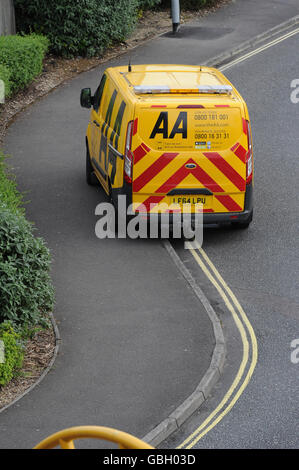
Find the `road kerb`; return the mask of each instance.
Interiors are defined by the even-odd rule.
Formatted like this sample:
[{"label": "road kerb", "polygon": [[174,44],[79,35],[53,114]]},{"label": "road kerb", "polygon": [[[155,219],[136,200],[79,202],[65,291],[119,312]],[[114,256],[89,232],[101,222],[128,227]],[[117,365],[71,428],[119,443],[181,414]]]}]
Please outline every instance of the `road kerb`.
[{"label": "road kerb", "polygon": [[270,39],[286,30],[291,28],[299,24],[299,15],[296,15],[288,20],[256,36],[251,39],[244,42],[227,52],[220,54],[209,59],[201,64],[202,65],[210,67],[217,67],[231,61],[240,54],[245,52],[247,50],[252,48],[269,39]]},{"label": "road kerb", "polygon": [[174,419],[169,417],[164,420],[151,431],[147,434],[145,438],[143,438],[144,441],[150,443],[155,447],[157,446],[167,438],[174,432],[178,429],[178,425],[176,419]]},{"label": "road kerb", "polygon": [[225,340],[220,321],[215,311],[207,298],[193,277],[171,245],[169,241],[164,241],[164,246],[182,275],[188,283],[208,314],[213,326],[215,341],[215,345],[211,360],[210,366],[204,375],[193,393],[188,397],[161,423],[144,436],[143,440],[154,446],[158,445],[167,438],[175,431],[196,411],[200,408],[209,395],[212,389],[220,377],[225,362],[226,352]]}]

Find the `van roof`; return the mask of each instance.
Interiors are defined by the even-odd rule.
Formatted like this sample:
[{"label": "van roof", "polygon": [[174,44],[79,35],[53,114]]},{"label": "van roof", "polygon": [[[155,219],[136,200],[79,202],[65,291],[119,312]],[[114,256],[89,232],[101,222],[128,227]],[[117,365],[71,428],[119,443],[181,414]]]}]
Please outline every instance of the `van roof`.
[{"label": "van roof", "polygon": [[132,65],[129,72],[127,66],[109,68],[110,73],[121,86],[128,89],[136,100],[140,101],[156,99],[162,98],[161,93],[164,99],[173,101],[174,96],[179,100],[181,94],[184,99],[188,97],[193,99],[197,97],[203,99],[208,97],[211,98],[211,94],[216,94],[218,98],[229,100],[235,100],[239,101],[240,96],[225,77],[217,69],[201,66],[177,65]]}]

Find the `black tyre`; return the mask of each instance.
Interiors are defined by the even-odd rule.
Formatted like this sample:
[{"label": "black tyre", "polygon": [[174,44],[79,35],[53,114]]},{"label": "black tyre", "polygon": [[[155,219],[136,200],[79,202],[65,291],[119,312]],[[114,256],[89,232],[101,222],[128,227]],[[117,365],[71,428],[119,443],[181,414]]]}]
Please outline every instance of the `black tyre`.
[{"label": "black tyre", "polygon": [[90,155],[88,147],[88,145],[86,145],[86,181],[88,185],[93,185],[91,186],[97,185],[98,181],[94,173],[93,167],[92,167],[90,159]]}]

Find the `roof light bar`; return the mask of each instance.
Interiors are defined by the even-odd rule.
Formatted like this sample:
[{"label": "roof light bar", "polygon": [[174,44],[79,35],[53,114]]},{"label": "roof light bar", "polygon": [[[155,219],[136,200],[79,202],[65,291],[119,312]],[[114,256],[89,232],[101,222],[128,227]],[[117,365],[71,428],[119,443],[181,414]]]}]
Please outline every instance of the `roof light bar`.
[{"label": "roof light bar", "polygon": [[133,87],[136,94],[166,94],[170,93],[174,94],[198,94],[196,93],[205,94],[227,94],[232,92],[232,87],[229,85],[216,85],[218,86],[210,85],[201,85],[196,88],[189,89],[183,88],[173,89],[166,85],[138,85]]},{"label": "roof light bar", "polygon": [[232,91],[232,86],[228,85],[215,85],[217,86],[211,85],[201,85],[203,86],[198,86],[198,89],[199,93],[224,93],[222,94],[231,93]]},{"label": "roof light bar", "polygon": [[170,89],[169,86],[161,85],[136,85],[138,86],[134,86],[134,92],[137,94],[145,94],[166,93],[170,93]]}]

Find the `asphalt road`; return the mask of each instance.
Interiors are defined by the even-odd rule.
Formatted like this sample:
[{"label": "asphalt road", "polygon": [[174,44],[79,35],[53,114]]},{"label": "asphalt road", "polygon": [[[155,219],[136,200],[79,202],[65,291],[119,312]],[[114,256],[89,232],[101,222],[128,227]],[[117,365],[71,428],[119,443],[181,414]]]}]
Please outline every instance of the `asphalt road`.
[{"label": "asphalt road", "polygon": [[[78,77],[30,108],[10,127],[5,146],[12,155],[20,189],[29,191],[28,215],[48,242],[54,256],[53,275],[57,296],[56,315],[63,341],[54,369],[36,389],[0,416],[1,447],[30,447],[48,434],[69,425],[98,424],[118,427],[141,437],[165,417],[192,392],[209,365],[214,343],[212,328],[207,316],[158,241],[107,240],[101,243],[94,235],[94,207],[106,198],[102,191],[86,187],[84,179],[84,133],[89,114],[81,110],[78,103],[80,89],[85,86],[96,87],[105,66],[129,62],[126,55]],[[296,445],[295,393],[299,367],[290,362],[290,341],[298,336],[298,294],[295,284],[298,251],[295,226],[296,202],[296,154],[298,107],[290,102],[290,81],[296,77],[296,42],[294,38],[226,72],[247,101],[253,124],[256,164],[256,203],[254,223],[247,233],[210,229],[205,235],[205,249],[243,304],[258,337],[260,358],[253,379],[237,404],[221,423],[202,440],[200,444],[207,447]],[[197,64],[297,14],[296,2],[265,1],[259,11],[260,2],[240,0],[201,21],[202,31],[196,23],[176,40],[166,35],[131,52],[132,63],[176,62]],[[194,416],[181,432],[163,445],[172,447],[180,443],[213,407],[230,382],[238,365],[241,345],[236,331],[223,312],[229,345],[225,374],[199,415]],[[221,315],[221,303],[188,253],[177,244],[176,248],[213,303]]]},{"label": "asphalt road", "polygon": [[[298,77],[298,49],[299,39],[298,34],[230,68],[224,72],[235,85],[247,102],[252,123],[254,143],[255,169],[255,199],[254,220],[248,231],[233,232],[226,229],[209,229],[205,231],[203,248],[232,289],[243,306],[255,331],[259,350],[259,359],[251,381],[239,400],[221,422],[198,441],[193,448],[299,448],[299,413],[298,404],[299,382],[299,364],[291,363],[291,342],[299,337],[299,309],[298,268],[299,264],[297,179],[299,174],[298,151],[299,140],[298,136],[299,104],[293,104],[290,99],[291,81]],[[197,415],[193,416],[176,435],[162,445],[173,448],[182,443],[216,407],[232,382],[237,370],[238,362],[228,360],[224,373],[211,397]],[[186,255],[178,244],[177,249],[200,284],[205,282],[196,264]],[[231,324],[228,358],[233,356],[234,328]],[[207,283],[205,291],[213,304],[217,296],[214,290]]]}]

